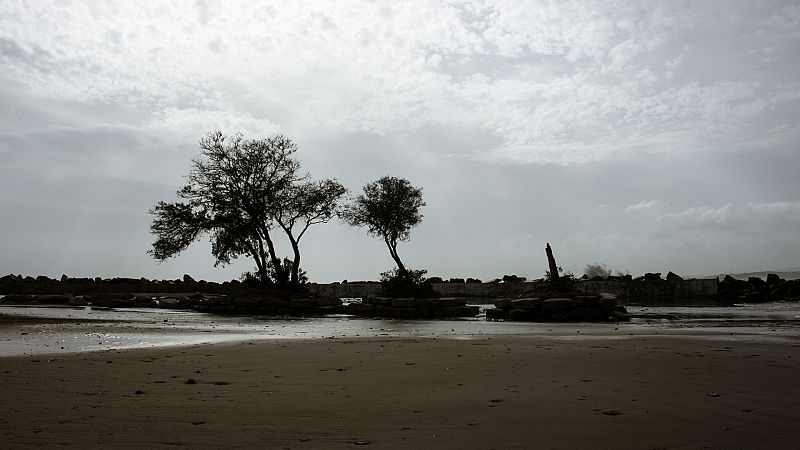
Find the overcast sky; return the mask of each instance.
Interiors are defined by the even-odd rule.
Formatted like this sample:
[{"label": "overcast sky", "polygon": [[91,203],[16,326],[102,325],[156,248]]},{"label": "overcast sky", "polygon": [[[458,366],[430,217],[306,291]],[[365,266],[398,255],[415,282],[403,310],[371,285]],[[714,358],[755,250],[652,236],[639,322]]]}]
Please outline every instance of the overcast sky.
[{"label": "overcast sky", "polygon": [[[398,251],[409,267],[429,269],[429,275],[492,278],[508,274],[539,278],[545,271],[544,243],[550,242],[560,265],[580,275],[586,264],[598,262],[624,272],[666,271],[694,275],[800,267],[800,5],[795,1],[359,1],[314,2],[198,1],[0,1],[0,274],[176,278],[185,273],[215,281],[235,278],[255,265],[245,257],[225,268],[215,268],[206,240],[162,264],[145,254],[151,243],[149,208],[160,200],[173,201],[203,134],[216,129],[258,139],[279,131],[297,142],[303,167],[315,178],[336,177],[355,194],[364,184],[387,174],[406,178],[424,189],[424,219]],[[315,281],[374,279],[393,264],[383,243],[362,231],[335,222],[310,229],[302,244],[304,267]]]}]

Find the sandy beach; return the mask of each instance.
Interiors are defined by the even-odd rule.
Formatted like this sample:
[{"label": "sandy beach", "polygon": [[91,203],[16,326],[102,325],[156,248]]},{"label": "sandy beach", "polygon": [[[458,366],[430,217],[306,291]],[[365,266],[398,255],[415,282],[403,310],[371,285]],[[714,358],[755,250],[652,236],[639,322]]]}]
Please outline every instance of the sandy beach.
[{"label": "sandy beach", "polygon": [[699,336],[519,336],[494,335],[446,337],[361,337],[273,340],[175,347],[9,357],[0,358],[2,373],[0,432],[4,448],[53,447],[96,448],[347,448],[357,446],[380,448],[537,448],[554,449],[793,448],[800,437],[800,388],[797,377],[800,355],[800,341],[793,339],[766,341],[759,339],[729,340]]}]

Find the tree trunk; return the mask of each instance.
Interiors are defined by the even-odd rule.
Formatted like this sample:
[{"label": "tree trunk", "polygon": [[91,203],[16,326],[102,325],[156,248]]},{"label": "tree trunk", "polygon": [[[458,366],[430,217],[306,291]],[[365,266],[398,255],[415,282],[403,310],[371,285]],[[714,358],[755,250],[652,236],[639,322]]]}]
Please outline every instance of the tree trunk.
[{"label": "tree trunk", "polygon": [[266,270],[265,262],[261,255],[259,255],[254,250],[251,254],[256,263],[257,270],[259,281],[262,285],[270,285],[273,283],[269,278],[268,274]]},{"label": "tree trunk", "polygon": [[301,258],[299,248],[299,243],[294,239],[290,236],[290,241],[293,249],[294,257],[293,263],[291,269],[291,277],[290,284],[293,286],[299,286],[299,274],[300,260]]},{"label": "tree trunk", "polygon": [[275,250],[273,242],[269,236],[268,232],[264,232],[264,240],[266,241],[269,253],[273,266],[275,272],[276,278],[275,283],[281,286],[285,287],[288,281],[288,277],[281,261],[277,256]]},{"label": "tree trunk", "polygon": [[391,255],[397,265],[400,275],[403,279],[408,279],[408,272],[400,259],[396,249],[397,243],[395,242],[391,242],[387,239],[385,241],[389,249]]}]

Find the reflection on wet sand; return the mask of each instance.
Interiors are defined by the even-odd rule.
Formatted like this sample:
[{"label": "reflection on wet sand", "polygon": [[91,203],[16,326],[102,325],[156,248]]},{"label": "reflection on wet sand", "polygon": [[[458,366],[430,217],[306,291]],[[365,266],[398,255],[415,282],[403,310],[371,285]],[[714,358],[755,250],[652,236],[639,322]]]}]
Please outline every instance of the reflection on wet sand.
[{"label": "reflection on wet sand", "polygon": [[0,307],[0,356],[202,344],[237,341],[401,336],[466,339],[477,336],[506,335],[532,335],[562,339],[623,339],[629,336],[652,335],[706,337],[716,339],[754,340],[795,339],[800,335],[800,305],[793,303],[772,303],[737,307],[709,308],[628,308],[634,319],[629,323],[608,324],[586,323],[528,323],[488,322],[483,319],[410,321],[369,319],[338,316],[297,318],[277,317],[241,317],[219,316],[196,312],[155,309],[118,310],[105,308],[33,307]]}]

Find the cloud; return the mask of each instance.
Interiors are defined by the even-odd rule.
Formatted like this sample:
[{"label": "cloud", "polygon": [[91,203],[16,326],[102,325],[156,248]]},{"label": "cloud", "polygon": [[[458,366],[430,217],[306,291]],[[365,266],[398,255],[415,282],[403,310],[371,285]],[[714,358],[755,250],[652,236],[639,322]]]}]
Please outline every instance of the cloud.
[{"label": "cloud", "polygon": [[[707,151],[753,150],[793,142],[787,138],[776,142],[768,130],[789,122],[794,137],[799,133],[795,120],[786,122],[771,113],[777,109],[799,110],[800,85],[787,79],[771,82],[758,63],[765,47],[777,49],[770,71],[789,69],[799,46],[790,5],[780,15],[741,1],[720,10],[717,4],[686,5],[589,2],[569,3],[473,2],[453,5],[423,2],[395,4],[351,1],[332,8],[288,2],[201,2],[192,7],[176,3],[75,3],[67,10],[47,1],[34,4],[5,3],[0,7],[3,78],[24,83],[39,95],[89,102],[114,103],[151,114],[154,126],[180,110],[182,115],[221,114],[223,122],[252,124],[257,131],[290,120],[299,126],[380,134],[415,133],[435,127],[472,127],[499,138],[499,145],[463,149],[458,153],[489,162],[572,164],[629,159],[644,155]],[[772,24],[769,35],[755,36],[759,26]],[[721,39],[731,40],[724,49],[718,47]],[[718,61],[701,60],[710,53]],[[291,118],[275,113],[291,110]]]},{"label": "cloud", "polygon": [[728,204],[718,207],[701,206],[689,208],[677,213],[666,214],[663,219],[677,223],[683,226],[717,226],[742,230],[751,230],[755,228],[772,228],[776,230],[785,231],[791,230],[800,225],[800,201],[787,202],[750,203],[739,206]]},{"label": "cloud", "polygon": [[626,207],[624,213],[628,213],[652,209],[661,204],[661,200],[651,200],[647,201],[642,201],[635,204],[631,204]]},{"label": "cloud", "polygon": [[259,119],[248,113],[226,110],[201,110],[194,108],[181,109],[169,107],[155,113],[144,128],[156,133],[174,144],[178,144],[195,141],[210,131],[219,130],[229,134],[236,133],[241,133],[247,136],[267,136],[279,132],[281,127],[265,119]]},{"label": "cloud", "polygon": [[[759,4],[743,0],[724,2],[548,1],[476,0],[460,2],[342,0],[336,3],[282,1],[104,2],[43,0],[34,2],[0,1],[0,141],[2,198],[46,206],[52,197],[72,208],[91,190],[136,190],[129,202],[142,211],[179,186],[199,138],[211,128],[261,137],[280,130],[299,142],[304,166],[317,176],[336,176],[353,188],[389,172],[420,182],[431,196],[418,260],[432,260],[430,268],[480,264],[489,273],[526,268],[531,259],[522,248],[529,243],[541,257],[541,241],[561,239],[565,258],[583,259],[574,268],[595,260],[633,269],[680,250],[708,263],[737,259],[727,250],[746,238],[763,245],[767,235],[775,238],[771,249],[800,249],[789,228],[796,228],[797,157],[800,138],[800,9],[790,0]],[[322,273],[333,273],[330,254],[350,254],[350,232],[326,231],[309,263]],[[438,244],[454,248],[451,255],[424,253]],[[374,260],[360,264],[361,276],[371,276]],[[497,240],[484,236],[493,229]]]}]

